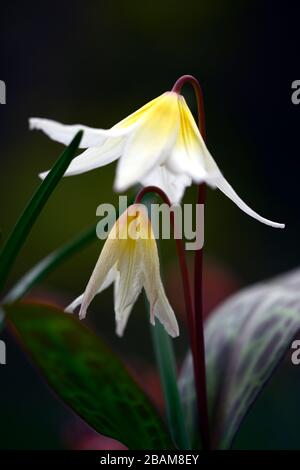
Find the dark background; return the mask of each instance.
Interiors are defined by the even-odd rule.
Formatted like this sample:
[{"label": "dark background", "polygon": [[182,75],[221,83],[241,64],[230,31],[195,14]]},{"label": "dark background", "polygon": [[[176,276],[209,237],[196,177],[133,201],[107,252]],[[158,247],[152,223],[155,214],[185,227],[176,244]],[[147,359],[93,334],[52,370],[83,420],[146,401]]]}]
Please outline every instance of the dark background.
[{"label": "dark background", "polygon": [[[78,2],[56,1],[35,3],[30,1],[7,3],[1,7],[0,46],[0,78],[7,84],[7,104],[0,107],[0,192],[2,237],[6,237],[16,218],[38,183],[37,173],[50,167],[63,147],[41,134],[28,131],[28,117],[33,116],[47,117],[68,123],[78,122],[95,127],[109,127],[154,97],[171,88],[175,80],[182,74],[194,74],[201,82],[204,93],[207,118],[208,147],[226,176],[240,195],[263,216],[288,225],[284,231],[269,228],[248,217],[221,193],[208,190],[206,212],[206,235],[207,309],[236,288],[297,267],[300,259],[299,228],[299,170],[298,129],[300,121],[300,108],[291,103],[291,82],[300,78],[297,44],[300,7],[294,2],[233,0],[171,1],[100,1]],[[74,429],[75,418],[48,391],[11,340],[5,336],[8,343],[8,365],[0,368],[1,394],[0,448],[42,448],[82,446],[77,435],[68,435],[69,428]],[[111,191],[115,169],[113,165],[62,181],[36,225],[15,267],[10,284],[34,263],[88,225],[96,221],[95,208],[102,202],[117,202]],[[156,387],[151,346],[145,315],[135,308],[124,340],[115,340],[113,331],[112,296],[110,290],[96,301],[89,321],[137,370],[149,366],[149,389]],[[95,244],[58,269],[33,294],[64,305],[83,290],[101,247]],[[255,445],[264,448],[279,446],[300,448],[300,439],[294,427],[285,422],[289,437],[283,443],[262,432]],[[174,250],[171,242],[163,249],[164,269],[172,303],[181,304],[180,294],[174,294],[173,264]],[[268,406],[261,406],[261,423],[270,423],[274,410],[267,416]],[[275,410],[285,398],[279,390],[275,396]],[[185,350],[185,341],[177,344],[179,362]],[[192,94],[187,88],[184,92],[192,109],[195,107]],[[186,201],[191,201],[196,193],[192,187],[186,194]],[[249,421],[245,423],[245,435],[253,435]],[[298,381],[298,376],[293,372],[288,379]],[[247,436],[240,446],[247,446]],[[139,341],[136,336],[148,339]]]}]

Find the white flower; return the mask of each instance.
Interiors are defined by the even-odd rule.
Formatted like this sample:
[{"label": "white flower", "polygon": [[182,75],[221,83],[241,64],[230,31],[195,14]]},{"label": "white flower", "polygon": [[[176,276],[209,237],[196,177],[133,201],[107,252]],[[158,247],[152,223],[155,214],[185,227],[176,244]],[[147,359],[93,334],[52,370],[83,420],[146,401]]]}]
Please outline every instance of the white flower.
[{"label": "white flower", "polygon": [[[73,160],[64,176],[79,174],[110,163],[119,158],[115,182],[115,190],[121,192],[138,183],[158,186],[166,192],[172,202],[180,202],[185,190],[192,182],[199,183],[204,182],[213,187],[217,187],[241,209],[249,215],[268,225],[283,228],[284,224],[276,223],[262,217],[251,209],[237,194],[224,177],[207,148],[183,96],[171,91],[163,94],[150,102],[108,130],[95,129],[80,125],[64,125],[47,119],[35,118],[30,119],[30,129],[41,129],[52,139],[68,145],[78,130],[83,129],[85,133],[80,146],[88,149]],[[45,177],[46,173],[42,173],[41,178]]]},{"label": "white flower", "polygon": [[105,243],[91,277],[83,294],[76,299],[67,307],[66,311],[71,312],[80,305],[79,318],[83,319],[90,304],[94,297],[114,282],[114,302],[116,321],[116,331],[118,335],[122,336],[134,304],[143,288],[150,303],[150,321],[154,325],[156,316],[171,336],[175,337],[179,335],[177,320],[167,298],[161,281],[157,246],[145,206],[140,204],[134,204],[127,209],[116,222]]}]

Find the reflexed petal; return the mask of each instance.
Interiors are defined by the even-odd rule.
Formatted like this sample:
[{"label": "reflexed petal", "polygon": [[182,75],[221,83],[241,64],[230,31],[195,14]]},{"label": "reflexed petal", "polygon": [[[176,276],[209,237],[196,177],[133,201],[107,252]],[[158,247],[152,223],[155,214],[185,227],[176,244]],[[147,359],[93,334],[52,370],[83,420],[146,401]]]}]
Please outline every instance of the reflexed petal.
[{"label": "reflexed petal", "polygon": [[145,186],[150,186],[152,185],[157,186],[163,190],[167,195],[172,203],[179,203],[181,200],[185,191],[185,188],[191,185],[192,181],[191,177],[190,177],[185,174],[178,174],[176,175],[168,170],[168,168],[164,165],[156,167],[140,181]]},{"label": "reflexed petal", "polygon": [[[199,178],[198,182],[204,181],[212,187],[217,187],[241,209],[249,215],[263,223],[278,228],[284,228],[284,224],[277,223],[264,218],[251,209],[237,194],[221,173],[215,161],[209,152],[199,131],[192,115],[184,99],[181,95],[179,98],[180,118],[180,130],[179,137],[174,148],[171,156],[166,163],[166,164],[171,171],[178,172],[183,171],[191,176],[195,181]],[[187,161],[182,157],[185,146],[189,164],[182,164]],[[205,174],[201,174],[204,168]],[[190,167],[190,172],[187,171]]]},{"label": "reflexed petal", "polygon": [[68,146],[78,131],[82,130],[84,131],[82,139],[79,146],[81,148],[85,148],[99,146],[109,137],[117,137],[126,135],[134,128],[130,126],[122,127],[115,126],[109,130],[92,128],[80,124],[70,125],[66,125],[52,120],[41,118],[30,118],[29,122],[30,124],[30,129],[34,129],[41,130],[53,140],[64,144]]},{"label": "reflexed petal", "polygon": [[141,260],[138,256],[136,248],[138,242],[132,241],[128,241],[128,247],[118,261],[117,267],[118,271],[115,283],[114,296],[116,320],[116,332],[118,336],[122,336],[134,304],[142,290]]},{"label": "reflexed petal", "polygon": [[251,209],[237,194],[229,183],[225,179],[221,174],[216,184],[219,189],[239,207],[239,208],[252,217],[265,224],[277,228],[283,228],[286,226],[283,224],[277,223],[264,218]]},{"label": "reflexed petal", "polygon": [[169,92],[164,94],[158,102],[150,108],[143,118],[134,132],[129,136],[117,168],[115,187],[116,191],[123,191],[132,185],[140,181],[150,171],[157,165],[161,163],[165,160],[174,144],[178,131],[179,119],[178,106],[177,104],[178,98],[177,94]]},{"label": "reflexed petal", "polygon": [[[107,276],[97,293],[98,294],[100,293],[110,286],[114,281],[116,277],[116,270],[114,266],[109,272]],[[76,308],[82,304],[83,296],[84,298],[84,293],[79,296],[70,304],[65,308],[65,312],[69,313],[73,313]]]},{"label": "reflexed petal", "polygon": [[126,135],[132,131],[140,118],[155,104],[160,100],[163,95],[162,95],[148,103],[109,129],[100,129],[88,127],[82,124],[66,125],[49,119],[41,118],[30,118],[29,123],[30,129],[41,130],[52,139],[63,144],[68,145],[79,130],[83,130],[84,133],[80,143],[80,148],[96,147],[102,145],[108,137],[120,137]]},{"label": "reflexed petal", "polygon": [[[121,154],[124,143],[122,138],[109,138],[103,145],[99,147],[89,148],[72,160],[64,176],[71,176],[83,173],[96,168],[101,167],[110,163],[116,160]],[[40,174],[39,176],[42,180],[48,175],[48,171]]]}]

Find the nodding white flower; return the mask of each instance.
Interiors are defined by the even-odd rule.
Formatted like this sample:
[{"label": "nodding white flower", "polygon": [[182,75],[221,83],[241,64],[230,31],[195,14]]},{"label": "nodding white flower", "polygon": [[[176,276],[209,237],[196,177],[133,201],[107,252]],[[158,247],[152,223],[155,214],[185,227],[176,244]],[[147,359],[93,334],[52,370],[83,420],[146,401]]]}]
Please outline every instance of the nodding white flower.
[{"label": "nodding white flower", "polygon": [[115,223],[104,245],[91,277],[83,294],[77,298],[66,308],[66,312],[73,312],[80,304],[79,319],[85,318],[88,307],[96,294],[100,293],[114,282],[114,304],[116,320],[116,334],[122,336],[134,304],[143,288],[150,303],[150,321],[154,325],[156,316],[171,336],[175,337],[179,335],[177,320],[167,298],[161,281],[158,252],[151,224],[148,217],[146,207],[141,204],[134,204],[127,209]]},{"label": "nodding white flower", "polygon": [[[110,163],[119,158],[114,186],[116,191],[123,192],[136,183],[158,186],[165,191],[173,203],[180,202],[185,190],[192,182],[199,183],[205,182],[212,187],[217,187],[241,209],[249,215],[270,226],[283,228],[284,224],[276,223],[262,217],[251,209],[237,194],[224,177],[207,148],[191,113],[183,96],[173,91],[162,94],[108,130],[91,128],[80,125],[64,125],[48,119],[34,118],[30,119],[30,128],[43,130],[50,138],[67,145],[72,139],[78,130],[83,129],[85,133],[80,146],[87,149],[73,160],[64,176],[79,174]],[[47,173],[39,175],[43,178]]]}]

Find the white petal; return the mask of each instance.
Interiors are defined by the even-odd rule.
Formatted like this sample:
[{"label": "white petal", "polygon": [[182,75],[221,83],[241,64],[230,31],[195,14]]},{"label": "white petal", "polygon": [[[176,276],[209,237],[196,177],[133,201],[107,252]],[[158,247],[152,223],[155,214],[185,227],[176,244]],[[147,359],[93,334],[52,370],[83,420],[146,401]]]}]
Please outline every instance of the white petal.
[{"label": "white petal", "polygon": [[163,190],[167,195],[172,203],[180,203],[181,200],[185,191],[185,188],[191,185],[192,181],[191,177],[190,177],[185,174],[178,174],[176,175],[170,171],[164,164],[155,168],[146,175],[140,182],[145,186],[156,186]]},{"label": "white petal", "polygon": [[140,122],[138,127],[129,137],[118,165],[115,184],[115,189],[120,192],[124,191],[134,184],[141,181],[143,177],[157,165],[164,161],[174,145],[178,130],[179,123],[178,100],[177,95],[173,93],[166,93],[161,100],[151,107]]},{"label": "white petal", "polygon": [[166,93],[163,93],[163,94],[147,103],[137,110],[125,118],[114,126],[114,127],[119,128],[119,127],[123,128],[127,128],[139,122],[153,106],[156,106],[164,97]]},{"label": "white petal", "polygon": [[[116,325],[116,332],[118,336],[122,336],[134,304],[142,289],[141,262],[136,249],[130,246],[122,255],[119,260],[117,265],[118,273],[115,284],[115,303]],[[131,242],[135,245],[139,242]]]},{"label": "white petal", "polygon": [[85,290],[80,309],[79,314],[79,319],[85,318],[88,307],[106,279],[110,271],[115,265],[118,259],[120,252],[120,245],[117,239],[110,239],[109,236],[104,245],[90,279]]},{"label": "white petal", "polygon": [[83,299],[84,293],[83,293],[74,300],[63,310],[67,313],[74,313],[74,311],[77,307],[81,305]]},{"label": "white petal", "polygon": [[[109,272],[97,293],[98,294],[105,290],[107,288],[115,281],[116,275],[116,270],[114,266]],[[73,313],[76,308],[82,304],[84,293],[81,294],[81,295],[77,297],[74,301],[65,308],[65,312],[68,313]]]},{"label": "white petal", "polygon": [[207,150],[204,142],[201,136],[192,114],[187,105],[184,97],[179,96],[178,103],[178,109],[180,116],[180,126],[176,142],[170,155],[166,161],[166,165],[172,173],[179,174],[185,173],[190,176],[195,182],[199,183],[205,181],[208,175],[205,166],[205,153]]},{"label": "white petal", "polygon": [[[182,171],[190,175],[194,181],[200,182],[204,181],[212,187],[217,187],[235,203],[238,207],[249,215],[263,223],[278,228],[284,228],[284,224],[277,223],[264,218],[251,209],[237,194],[221,173],[215,161],[209,152],[199,131],[192,115],[183,97],[180,96],[179,100],[180,118],[180,130],[177,142],[170,157],[165,163],[171,171],[178,172]],[[184,155],[184,147],[186,150],[187,159]]]},{"label": "white petal", "polygon": [[[122,138],[108,138],[104,144],[100,147],[89,148],[72,160],[69,166],[64,175],[65,176],[71,176],[83,173],[96,168],[101,167],[110,163],[117,159],[121,154],[124,143]],[[42,180],[48,175],[48,171],[40,174],[39,176]]]},{"label": "white petal", "polygon": [[176,144],[173,149],[171,154],[165,164],[166,166],[173,174],[178,175],[185,174],[191,178],[194,182],[199,184],[207,181],[209,176],[204,167],[192,161],[190,161],[185,158],[186,152]]},{"label": "white petal", "polygon": [[[158,288],[158,297],[156,302],[154,305],[154,314],[159,320],[162,324],[170,336],[175,337],[179,336],[179,329],[177,321],[173,310],[167,298],[163,287],[161,281],[160,282],[157,288]],[[154,325],[154,320],[152,317],[152,322]]]},{"label": "white petal", "polygon": [[246,213],[252,217],[265,224],[277,228],[284,228],[286,224],[277,223],[269,220],[261,216],[251,209],[237,194],[232,187],[220,173],[219,179],[216,182],[217,187],[228,197],[242,210]]},{"label": "white petal", "polygon": [[143,269],[144,288],[150,305],[150,320],[153,325],[155,324],[155,316],[158,318],[168,333],[173,337],[179,336],[179,330],[177,321],[174,313],[168,301],[161,280],[160,275],[159,260],[155,238],[144,242],[140,242],[139,247],[141,255],[140,256],[143,261],[142,269]]},{"label": "white petal", "polygon": [[67,125],[49,119],[41,118],[30,118],[29,123],[30,129],[34,129],[41,130],[52,139],[61,143],[68,145],[79,130],[83,130],[84,133],[80,143],[80,148],[85,148],[99,146],[109,137],[118,137],[125,136],[133,130],[141,117],[146,113],[151,106],[160,100],[163,95],[151,101],[109,129],[103,129],[91,128],[81,124]]},{"label": "white petal", "polygon": [[92,128],[80,124],[66,125],[49,119],[39,118],[30,118],[29,122],[30,124],[30,129],[34,129],[41,130],[52,139],[68,146],[78,131],[82,130],[84,131],[82,139],[79,146],[81,148],[95,147],[101,145],[109,137],[119,137],[127,134],[135,127],[114,127],[108,130]]}]

